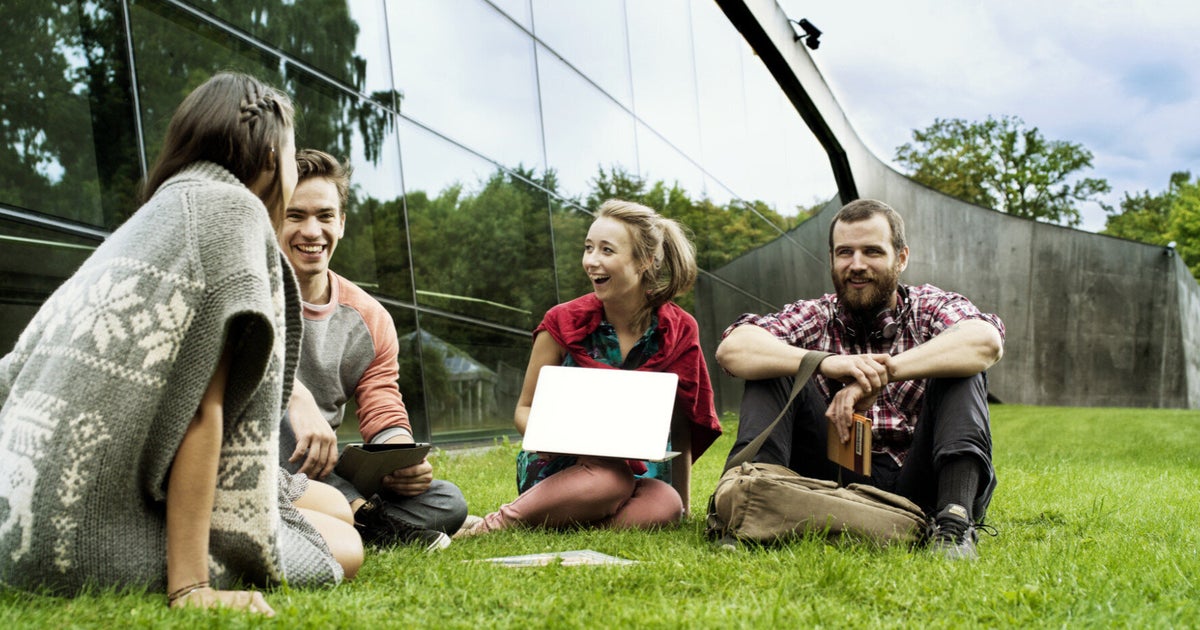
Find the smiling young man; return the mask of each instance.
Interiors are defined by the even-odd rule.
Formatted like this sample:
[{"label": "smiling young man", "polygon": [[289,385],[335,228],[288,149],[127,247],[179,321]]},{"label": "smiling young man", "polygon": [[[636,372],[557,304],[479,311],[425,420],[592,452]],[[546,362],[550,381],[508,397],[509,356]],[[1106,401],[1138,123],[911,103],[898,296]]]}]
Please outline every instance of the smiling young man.
[{"label": "smiling young man", "polygon": [[447,481],[435,480],[428,460],[382,477],[384,489],[375,497],[363,497],[349,482],[332,472],[338,457],[336,430],[342,421],[347,401],[356,398],[359,429],[364,443],[413,443],[411,427],[398,385],[398,341],[393,321],[382,305],[359,287],[329,269],[331,258],[345,230],[346,215],[343,209],[349,194],[349,168],[321,151],[307,149],[296,152],[299,180],[278,233],[279,245],[290,260],[301,290],[305,331],[295,385],[281,432],[281,459],[286,468],[324,481],[338,488],[350,503],[363,540],[380,544],[420,544],[431,550],[445,547],[468,513],[461,490]]},{"label": "smiling young man", "polygon": [[[907,497],[935,516],[932,550],[950,559],[976,558],[976,524],[983,522],[996,482],[993,469],[985,371],[1002,357],[1004,326],[997,316],[983,313],[963,296],[928,285],[910,286],[898,282],[909,258],[902,217],[886,204],[875,200],[858,200],[844,206],[832,220],[829,239],[831,274],[836,293],[788,304],[781,312],[766,315],[744,314],[727,329],[715,356],[729,374],[746,379],[738,433],[731,455],[749,443],[773,421],[787,402],[800,361],[808,351],[833,353],[818,364],[817,376],[808,383],[761,450],[755,461],[779,464],[810,477],[872,484]],[[840,468],[826,457],[826,434],[833,429],[844,443],[856,411],[873,421],[872,475],[868,478]]]}]

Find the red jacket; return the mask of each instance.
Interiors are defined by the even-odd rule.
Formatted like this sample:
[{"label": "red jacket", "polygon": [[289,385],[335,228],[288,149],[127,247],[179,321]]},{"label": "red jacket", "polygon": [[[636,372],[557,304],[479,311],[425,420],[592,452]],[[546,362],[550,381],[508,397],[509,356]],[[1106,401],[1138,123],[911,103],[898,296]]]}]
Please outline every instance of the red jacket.
[{"label": "red jacket", "polygon": [[[697,460],[722,432],[714,407],[713,393],[705,360],[699,344],[698,325],[692,316],[674,303],[668,302],[657,310],[658,328],[662,342],[659,350],[637,370],[674,373],[679,377],[675,408],[685,413],[691,423],[691,445],[692,461]],[[600,325],[603,315],[603,303],[593,294],[589,294],[551,308],[534,332],[534,336],[545,329],[569,353],[580,367],[618,369],[590,358],[582,342]]]}]

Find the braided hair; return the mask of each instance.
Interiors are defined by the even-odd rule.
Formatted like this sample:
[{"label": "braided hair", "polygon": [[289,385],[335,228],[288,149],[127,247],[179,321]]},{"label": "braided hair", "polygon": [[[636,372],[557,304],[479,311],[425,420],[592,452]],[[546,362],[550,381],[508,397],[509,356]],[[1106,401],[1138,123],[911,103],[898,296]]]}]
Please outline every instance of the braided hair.
[{"label": "braided hair", "polygon": [[264,173],[275,171],[274,185],[268,186],[264,203],[272,212],[282,212],[283,195],[277,167],[280,150],[286,134],[293,126],[294,111],[290,99],[284,94],[249,75],[233,72],[220,72],[193,90],[178,107],[169,123],[163,147],[142,188],[143,202],[149,199],[166,180],[194,161],[209,161],[221,165],[248,186]]}]

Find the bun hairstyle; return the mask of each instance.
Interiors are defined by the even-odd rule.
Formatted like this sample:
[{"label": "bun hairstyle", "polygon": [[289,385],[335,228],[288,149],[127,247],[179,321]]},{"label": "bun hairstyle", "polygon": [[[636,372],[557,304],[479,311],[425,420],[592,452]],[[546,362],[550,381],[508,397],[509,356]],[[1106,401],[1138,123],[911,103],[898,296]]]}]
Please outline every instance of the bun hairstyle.
[{"label": "bun hairstyle", "polygon": [[641,282],[647,293],[647,306],[643,314],[647,321],[652,311],[677,296],[691,289],[697,277],[697,269],[694,246],[681,224],[676,221],[662,216],[649,207],[637,203],[611,199],[602,204],[596,212],[596,218],[610,218],[624,224],[629,232],[632,244],[632,256],[636,264],[646,267],[641,276]]},{"label": "bun hairstyle", "polygon": [[190,164],[199,161],[207,161],[219,164],[248,186],[265,172],[274,172],[273,185],[269,186],[263,202],[272,213],[282,213],[283,195],[277,165],[282,143],[293,125],[294,111],[291,101],[286,95],[249,75],[233,72],[220,72],[193,90],[176,109],[169,123],[161,152],[148,175],[142,191],[143,202],[149,199],[165,181]]}]

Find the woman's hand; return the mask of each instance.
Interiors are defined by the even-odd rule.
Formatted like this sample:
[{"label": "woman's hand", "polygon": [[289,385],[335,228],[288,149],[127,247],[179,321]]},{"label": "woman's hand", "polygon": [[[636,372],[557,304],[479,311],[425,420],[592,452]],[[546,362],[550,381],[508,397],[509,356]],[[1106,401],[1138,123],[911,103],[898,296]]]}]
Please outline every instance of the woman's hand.
[{"label": "woman's hand", "polygon": [[261,592],[253,591],[240,591],[216,590],[209,587],[202,587],[178,597],[170,602],[169,607],[174,608],[190,607],[195,608],[223,608],[259,613],[272,618],[275,612],[265,600]]}]

